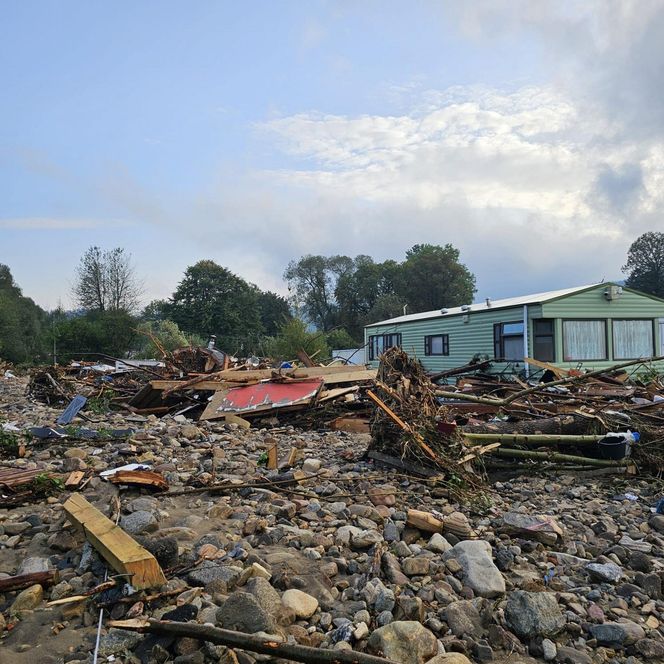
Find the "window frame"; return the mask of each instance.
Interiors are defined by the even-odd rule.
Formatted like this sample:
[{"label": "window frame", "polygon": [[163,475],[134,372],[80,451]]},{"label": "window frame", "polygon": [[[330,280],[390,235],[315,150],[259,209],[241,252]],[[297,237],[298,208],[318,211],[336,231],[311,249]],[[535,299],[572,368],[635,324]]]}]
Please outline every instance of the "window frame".
[{"label": "window frame", "polygon": [[651,323],[651,337],[652,345],[650,358],[656,357],[656,343],[655,338],[656,334],[655,325],[655,319],[647,318],[611,318],[611,337],[613,354],[612,352],[613,360],[636,360],[642,358],[634,357],[619,357],[616,353],[616,344],[614,328],[614,322],[643,321]]},{"label": "window frame", "polygon": [[[532,328],[533,332],[532,337],[532,346],[533,358],[537,360],[549,363],[555,363],[557,358],[556,337],[556,318],[538,318],[532,320]],[[553,355],[552,359],[544,360],[537,356],[536,348],[538,338],[550,338],[552,345]],[[537,324],[542,322],[548,322],[551,326],[551,334],[537,334]]]},{"label": "window frame", "polygon": [[[506,337],[509,338],[521,337],[522,343],[525,338],[525,328],[523,320],[517,320],[515,321],[507,321],[498,323],[494,323],[493,330],[494,354],[494,360],[502,362],[523,362],[524,358],[509,359],[504,357],[505,353],[504,341]],[[522,327],[522,330],[520,334],[504,334],[503,330],[505,325],[515,325],[519,323]]]},{"label": "window frame", "polygon": [[[402,342],[402,337],[401,333],[382,333],[384,334],[369,335],[368,343],[369,351],[369,360],[374,361],[378,360],[380,356],[387,348],[396,347],[401,348]],[[382,351],[376,355],[375,350],[375,341],[378,337],[382,339]],[[396,337],[396,343],[392,342]]]},{"label": "window frame", "polygon": [[[432,357],[449,356],[449,334],[445,333],[439,333],[441,334],[427,335],[424,336],[424,354],[428,357]],[[442,342],[442,352],[438,353],[432,352],[432,347],[431,343],[432,339],[440,337]]]},{"label": "window frame", "polygon": [[[609,361],[609,319],[605,318],[565,318],[561,320],[561,328],[563,355],[563,362],[594,362]],[[565,322],[604,322],[605,352],[605,356],[602,358],[581,358],[567,359],[567,350],[565,342]]]}]

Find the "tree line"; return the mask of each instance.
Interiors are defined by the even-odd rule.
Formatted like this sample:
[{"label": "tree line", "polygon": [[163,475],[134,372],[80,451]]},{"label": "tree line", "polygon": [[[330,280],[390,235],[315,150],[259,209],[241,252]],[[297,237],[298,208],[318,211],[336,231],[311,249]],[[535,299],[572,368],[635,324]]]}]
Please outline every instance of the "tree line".
[{"label": "tree line", "polygon": [[[122,247],[108,250],[90,246],[76,268],[72,297],[77,309],[67,312],[61,307],[47,313],[21,291],[8,266],[0,264],[0,358],[19,364],[27,364],[95,357],[100,354],[112,357],[159,357],[163,349],[169,351],[188,344],[206,344],[210,335],[216,335],[217,347],[241,356],[254,354],[290,360],[300,348],[322,360],[334,348],[361,346],[365,324],[402,315],[471,303],[476,290],[474,274],[460,260],[460,251],[451,245],[417,244],[407,251],[403,261],[387,260],[379,263],[369,256],[307,255],[289,263],[284,273],[290,295],[286,298],[258,287],[211,260],[202,260],[187,268],[169,299],[155,300],[140,310],[144,288],[129,254]],[[630,245],[623,271],[627,276],[624,285],[664,299],[664,232],[647,232]]]}]

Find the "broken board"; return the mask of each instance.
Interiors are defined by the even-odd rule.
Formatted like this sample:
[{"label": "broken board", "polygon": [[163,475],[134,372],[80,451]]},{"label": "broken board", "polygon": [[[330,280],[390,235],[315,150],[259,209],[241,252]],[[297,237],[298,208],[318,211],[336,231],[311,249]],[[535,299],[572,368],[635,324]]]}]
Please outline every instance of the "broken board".
[{"label": "broken board", "polygon": [[154,556],[141,546],[129,535],[92,505],[80,493],[75,493],[64,503],[64,509],[70,522],[85,534],[87,539],[116,572],[131,576],[131,585],[138,590],[159,586],[167,582],[160,566]]}]

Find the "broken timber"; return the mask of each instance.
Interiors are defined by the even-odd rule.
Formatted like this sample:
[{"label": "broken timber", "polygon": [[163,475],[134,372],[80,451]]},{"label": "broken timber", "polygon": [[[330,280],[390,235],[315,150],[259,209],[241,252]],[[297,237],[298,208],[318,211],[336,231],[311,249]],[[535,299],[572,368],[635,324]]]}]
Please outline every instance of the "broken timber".
[{"label": "broken timber", "polygon": [[131,585],[137,589],[143,589],[162,585],[167,581],[155,558],[124,531],[88,502],[81,494],[75,493],[64,503],[64,509],[70,522],[83,532],[93,546],[116,572],[132,576]]}]

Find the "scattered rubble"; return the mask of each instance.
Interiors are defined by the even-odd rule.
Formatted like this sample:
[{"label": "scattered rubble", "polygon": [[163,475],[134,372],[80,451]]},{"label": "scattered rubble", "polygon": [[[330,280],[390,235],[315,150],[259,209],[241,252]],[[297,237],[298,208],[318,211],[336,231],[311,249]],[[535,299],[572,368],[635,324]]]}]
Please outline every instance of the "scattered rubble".
[{"label": "scattered rubble", "polygon": [[[596,376],[561,385],[520,384],[475,373],[453,375],[455,386],[437,386],[411,362],[393,354],[372,379],[365,368],[325,372],[323,367],[273,369],[268,367],[229,368],[231,358],[193,354],[177,379],[131,369],[122,379],[128,393],[108,399],[104,410],[88,408],[101,388],[94,373],[80,380],[73,373],[52,373],[65,395],[45,399],[27,376],[0,379],[0,423],[4,435],[0,463],[0,660],[18,664],[92,663],[100,622],[98,661],[161,663],[251,662],[278,659],[307,662],[439,664],[556,662],[634,664],[664,660],[664,515],[653,513],[661,497],[659,415],[660,380],[609,382]],[[263,413],[195,420],[216,396],[230,388],[227,372],[283,386],[319,379],[315,399]],[[583,463],[609,431],[641,433],[625,464],[599,467]],[[142,392],[166,392],[173,381],[189,385],[166,396],[179,401],[164,412],[140,414],[121,405]],[[502,448],[533,450],[559,449],[577,460],[562,465],[553,457],[516,460],[491,453]],[[76,393],[88,401],[67,426],[55,423]],[[329,427],[340,418],[369,421],[372,434]],[[527,390],[531,391],[498,407],[439,393],[505,401]],[[150,560],[153,580],[142,583],[135,566]],[[470,434],[512,436],[510,441],[466,437]],[[557,437],[557,447],[551,439],[515,440],[516,435]],[[474,441],[499,446],[478,455]],[[191,384],[198,371],[206,380]]]}]

